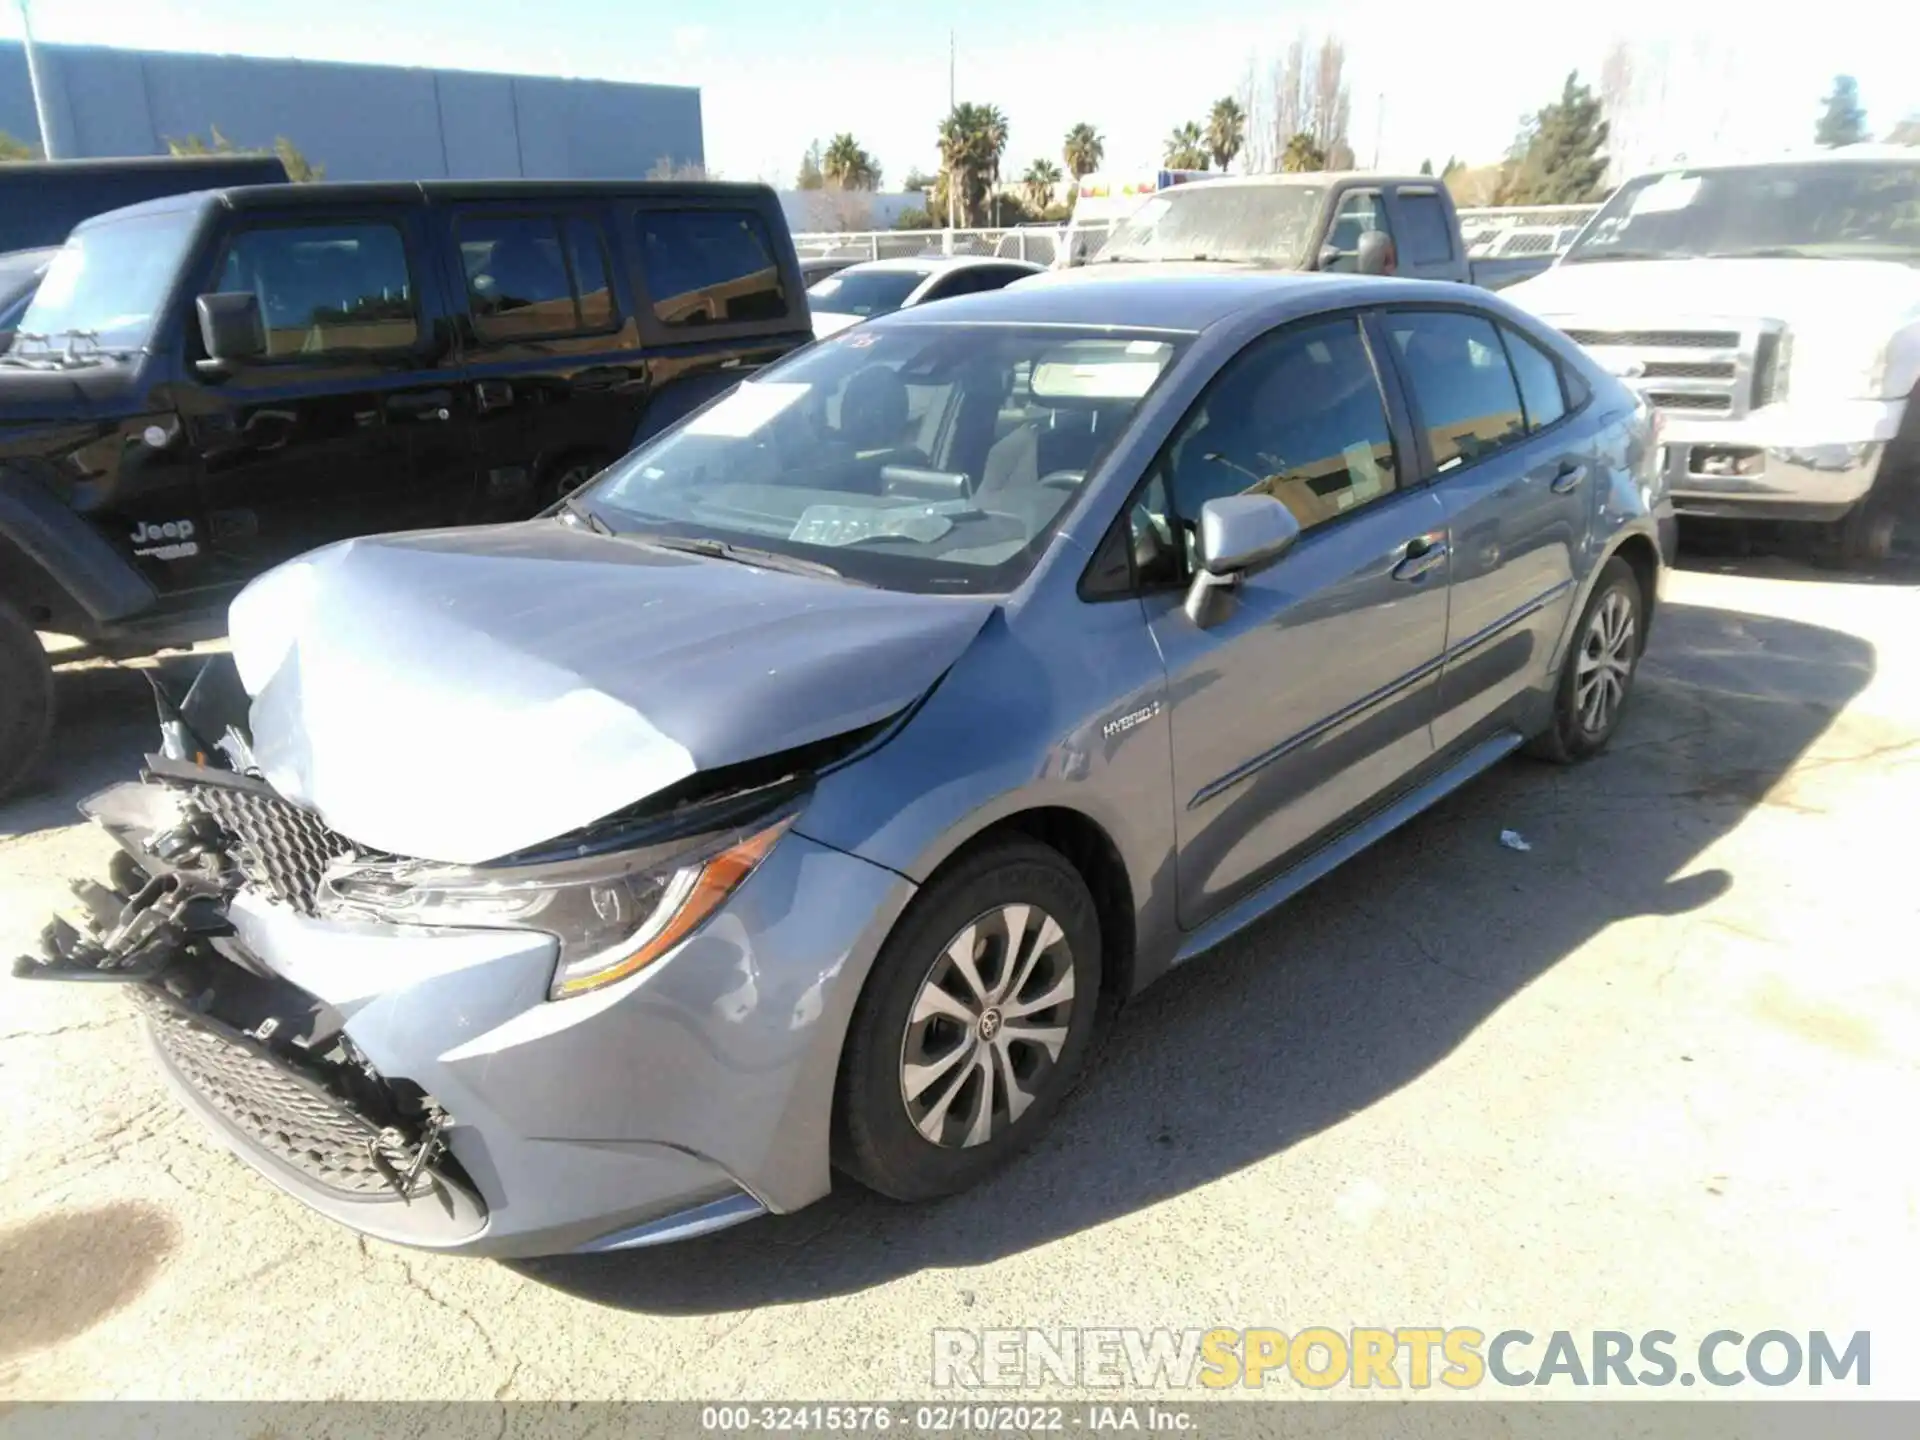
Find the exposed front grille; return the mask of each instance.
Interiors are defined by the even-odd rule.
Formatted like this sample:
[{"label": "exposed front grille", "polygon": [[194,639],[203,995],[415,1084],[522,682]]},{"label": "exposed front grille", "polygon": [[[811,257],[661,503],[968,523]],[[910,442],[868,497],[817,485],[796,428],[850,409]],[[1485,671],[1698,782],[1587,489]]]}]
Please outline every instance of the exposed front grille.
[{"label": "exposed front grille", "polygon": [[1730,361],[1690,362],[1650,361],[1645,363],[1643,373],[1647,379],[1667,378],[1672,379],[1734,379],[1736,372],[1735,362]]},{"label": "exposed front grille", "polygon": [[264,790],[236,785],[199,784],[191,787],[192,798],[235,840],[234,858],[248,880],[303,915],[312,916],[321,879],[329,862],[355,847],[311,814]]},{"label": "exposed front grille", "polygon": [[1736,350],[1742,342],[1738,331],[1676,331],[1654,330],[1613,331],[1591,330],[1568,330],[1569,337],[1582,346],[1607,346],[1644,348],[1717,349]]},{"label": "exposed front grille", "polygon": [[1662,392],[1649,390],[1646,397],[1656,408],[1704,413],[1727,413],[1731,411],[1733,397],[1727,393]]},{"label": "exposed front grille", "polygon": [[[393,1183],[373,1162],[377,1152],[395,1175],[405,1175],[410,1163],[402,1136],[381,1129],[323,1088],[203,1019],[190,1017],[137,986],[130,987],[146,1012],[161,1051],[179,1077],[264,1151],[294,1168],[316,1184],[346,1195],[366,1198],[395,1196]],[[424,1172],[415,1177],[411,1194],[423,1194],[433,1182]]]}]

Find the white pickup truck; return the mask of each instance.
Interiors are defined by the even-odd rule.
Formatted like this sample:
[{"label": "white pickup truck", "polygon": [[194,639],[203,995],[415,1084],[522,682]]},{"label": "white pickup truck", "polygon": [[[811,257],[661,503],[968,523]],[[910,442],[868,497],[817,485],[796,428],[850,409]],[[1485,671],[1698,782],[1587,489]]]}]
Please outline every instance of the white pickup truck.
[{"label": "white pickup truck", "polygon": [[1548,272],[1503,291],[1504,295],[1562,329],[1652,402],[1661,417],[1667,479],[1679,514],[1828,523],[1833,544],[1848,563],[1886,558],[1898,520],[1920,514],[1920,148],[1856,146],[1803,158],[1724,166],[1685,166],[1635,177],[1615,192]]}]

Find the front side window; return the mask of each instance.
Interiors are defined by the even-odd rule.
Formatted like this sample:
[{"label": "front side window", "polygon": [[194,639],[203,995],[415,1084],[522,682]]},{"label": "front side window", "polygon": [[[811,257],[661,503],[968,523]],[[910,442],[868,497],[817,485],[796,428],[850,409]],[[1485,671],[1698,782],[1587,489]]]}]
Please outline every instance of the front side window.
[{"label": "front side window", "polygon": [[167,295],[188,248],[200,212],[181,210],[93,223],[75,232],[53,259],[18,324],[17,352],[24,356],[40,345],[62,348],[77,339],[107,350],[144,348],[149,342]]},{"label": "front side window", "polygon": [[1425,428],[1436,474],[1485,457],[1526,434],[1526,426],[1518,388],[1494,323],[1484,316],[1455,311],[1392,312],[1384,319],[1414,404],[1418,423]]},{"label": "front side window", "polygon": [[679,327],[782,319],[789,313],[789,304],[772,243],[762,219],[752,212],[719,210],[643,210],[635,218],[643,271],[657,318],[664,324]]},{"label": "front side window", "polygon": [[1024,578],[1088,477],[1130,424],[1139,406],[1188,341],[1181,335],[1115,335],[1062,327],[928,325],[856,329],[804,349],[739,386],[623,460],[577,498],[619,532],[716,539],[818,561],[854,579],[901,590],[1004,592]]},{"label": "front side window", "polygon": [[909,298],[927,279],[931,272],[919,269],[864,270],[855,268],[819,280],[808,292],[810,307],[819,312],[854,315],[864,318],[892,312],[903,307]]},{"label": "front side window", "polygon": [[460,249],[468,294],[468,304],[477,335],[486,340],[507,340],[581,333],[606,328],[613,319],[603,249],[597,226],[581,218],[511,216],[471,216],[459,222]]},{"label": "front side window", "polygon": [[1352,272],[1357,270],[1361,236],[1373,230],[1391,235],[1382,195],[1376,191],[1355,191],[1344,195],[1330,225],[1326,245],[1337,252],[1337,258],[1323,268],[1331,271]]},{"label": "front side window", "polygon": [[1416,265],[1447,262],[1453,258],[1453,228],[1449,222],[1445,207],[1437,194],[1425,191],[1401,191],[1398,197],[1403,220],[1405,256],[1407,263]]},{"label": "front side window", "polygon": [[1201,506],[1209,499],[1254,492],[1275,495],[1307,531],[1391,494],[1396,486],[1396,459],[1384,403],[1358,320],[1350,316],[1285,330],[1253,343],[1224,368],[1184,422],[1162,458],[1171,504],[1191,543]]},{"label": "front side window", "polygon": [[412,347],[419,333],[404,241],[396,227],[381,223],[261,228],[239,232],[229,244],[217,287],[222,292],[251,291],[259,300],[270,357],[284,358]]}]

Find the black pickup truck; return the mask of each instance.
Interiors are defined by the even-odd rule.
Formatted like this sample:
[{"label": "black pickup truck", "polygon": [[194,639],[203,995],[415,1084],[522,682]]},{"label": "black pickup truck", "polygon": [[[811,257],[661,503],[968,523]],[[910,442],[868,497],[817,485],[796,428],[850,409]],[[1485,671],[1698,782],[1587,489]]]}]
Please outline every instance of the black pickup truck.
[{"label": "black pickup truck", "polygon": [[52,263],[0,364],[0,795],[29,773],[51,727],[53,685],[38,631],[75,635],[106,656],[125,657],[224,633],[227,603],[243,583],[274,564],[329,541],[375,532],[527,517],[586,480],[636,441],[813,337],[798,261],[774,191],[759,185],[524,182],[270,185],[181,196],[109,212],[78,227]]},{"label": "black pickup truck", "polygon": [[1445,186],[1433,177],[1347,172],[1305,172],[1223,177],[1167,188],[1119,223],[1088,264],[1197,261],[1456,281],[1496,289],[1535,273],[1551,260],[1477,261],[1469,259],[1454,204]]}]

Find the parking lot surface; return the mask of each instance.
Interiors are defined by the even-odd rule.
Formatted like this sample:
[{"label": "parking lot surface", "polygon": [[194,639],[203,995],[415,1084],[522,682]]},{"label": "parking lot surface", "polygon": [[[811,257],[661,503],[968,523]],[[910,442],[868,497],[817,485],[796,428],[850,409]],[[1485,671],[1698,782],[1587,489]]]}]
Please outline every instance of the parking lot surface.
[{"label": "parking lot surface", "polygon": [[[110,988],[0,982],[0,1398],[910,1398],[930,1395],[933,1328],[1430,1326],[1676,1332],[1683,1348],[1714,1329],[1872,1331],[1872,1395],[1920,1398],[1920,1063],[1920,590],[1911,571],[1848,579],[1781,559],[1697,560],[1676,576],[1626,724],[1610,754],[1572,771],[1510,761],[1215,953],[1182,969],[1128,1011],[1089,1079],[1036,1150],[983,1189],[931,1207],[901,1208],[847,1187],[819,1206],[670,1249],[499,1266],[367,1244],[280,1194],[206,1138],[163,1088],[127,1002]],[[134,771],[153,734],[144,681],[130,669],[85,665],[60,672],[61,729],[45,782],[0,810],[0,958],[25,950],[68,878],[102,863],[109,846],[71,808],[88,791]]]}]

